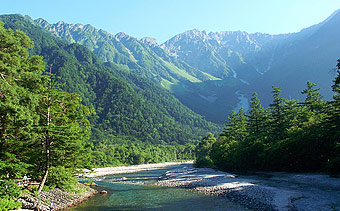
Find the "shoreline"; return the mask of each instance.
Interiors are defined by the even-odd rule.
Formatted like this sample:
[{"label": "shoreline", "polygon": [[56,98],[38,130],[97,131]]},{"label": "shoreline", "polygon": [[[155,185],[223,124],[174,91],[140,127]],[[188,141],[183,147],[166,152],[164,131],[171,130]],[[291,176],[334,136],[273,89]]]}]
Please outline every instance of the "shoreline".
[{"label": "shoreline", "polygon": [[92,178],[105,176],[118,174],[131,173],[135,172],[144,171],[155,170],[165,168],[169,166],[171,166],[183,164],[193,164],[193,161],[182,161],[178,162],[166,162],[162,163],[146,164],[135,165],[125,166],[110,167],[96,168],[93,169],[93,172],[87,169],[83,169],[84,173],[78,175],[79,177]]},{"label": "shoreline", "polygon": [[308,210],[340,210],[340,179],[336,178],[332,178],[324,174],[303,173],[303,174],[279,172],[261,172],[251,175],[237,175],[211,169],[207,168],[195,168],[190,165],[169,171],[160,177],[156,185],[171,187],[185,188],[191,191],[196,191],[215,196],[224,197],[230,200],[253,210]]},{"label": "shoreline", "polygon": [[57,188],[51,189],[53,190],[45,191],[40,193],[39,198],[32,195],[25,195],[18,199],[22,204],[22,210],[32,210],[49,211],[53,210],[54,211],[64,210],[71,207],[78,205],[92,197],[98,193],[98,191],[79,183],[79,186],[87,187],[85,188],[88,189],[81,193],[75,193],[67,192]]}]

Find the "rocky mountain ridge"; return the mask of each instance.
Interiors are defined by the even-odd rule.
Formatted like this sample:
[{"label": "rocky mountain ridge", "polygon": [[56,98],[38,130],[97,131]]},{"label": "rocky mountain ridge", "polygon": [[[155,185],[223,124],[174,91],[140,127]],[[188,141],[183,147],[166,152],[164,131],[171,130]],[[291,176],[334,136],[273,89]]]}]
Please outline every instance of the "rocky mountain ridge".
[{"label": "rocky mountain ridge", "polygon": [[[139,40],[124,33],[112,35],[102,30],[95,29],[91,26],[78,24],[68,24],[61,22],[54,24],[49,24],[40,19],[35,21],[39,26],[50,31],[58,36],[71,42],[76,42],[85,46],[91,50],[104,61],[109,61],[121,66],[127,70],[152,79],[169,90],[186,105],[211,120],[217,122],[224,122],[224,118],[232,109],[239,108],[240,103],[244,102],[244,98],[249,98],[252,92],[256,91],[266,105],[271,101],[271,87],[274,85],[282,88],[284,96],[302,99],[301,91],[305,88],[305,84],[307,80],[317,83],[321,88],[321,93],[329,100],[332,95],[330,87],[334,74],[328,73],[330,69],[334,68],[340,53],[340,33],[337,27],[340,23],[340,14],[337,10],[327,19],[320,23],[302,30],[296,33],[273,35],[261,33],[249,33],[240,31],[207,32],[194,29],[177,35],[162,44],[158,44],[154,38],[143,38]],[[209,110],[215,111],[219,115],[213,115]]]}]

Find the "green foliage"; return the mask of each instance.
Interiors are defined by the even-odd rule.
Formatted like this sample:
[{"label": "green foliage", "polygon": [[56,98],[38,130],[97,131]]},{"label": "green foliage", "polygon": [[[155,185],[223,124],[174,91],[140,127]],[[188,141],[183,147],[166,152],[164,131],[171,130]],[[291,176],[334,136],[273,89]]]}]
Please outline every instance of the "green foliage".
[{"label": "green foliage", "polygon": [[212,146],[216,141],[216,139],[213,134],[210,133],[207,137],[203,138],[202,140],[197,146],[195,150],[195,153],[197,158],[194,165],[196,167],[207,167],[211,168],[215,166],[214,165],[212,160],[210,157]]},{"label": "green foliage", "polygon": [[66,191],[72,191],[76,190],[78,183],[77,179],[76,178],[73,173],[73,170],[70,168],[66,168],[63,166],[57,166],[51,168],[49,173],[48,176],[48,182],[47,184],[51,187],[56,187],[62,189]]},{"label": "green foliage", "polygon": [[[211,158],[212,162],[201,162],[200,167],[208,167],[215,166],[220,169],[228,171],[260,170],[283,171],[328,171],[333,175],[339,174],[340,164],[340,147],[339,143],[340,113],[340,96],[339,98],[340,71],[332,87],[335,93],[333,102],[323,101],[318,89],[313,88],[317,85],[307,81],[307,88],[301,93],[306,95],[305,101],[301,103],[295,100],[289,100],[285,99],[280,96],[281,92],[279,88],[273,86],[273,101],[268,108],[264,109],[261,105],[256,93],[254,93],[251,102],[251,111],[245,116],[242,109],[238,113],[234,112],[229,116],[224,130],[212,145],[208,144],[206,139],[203,139],[197,148],[201,150],[196,150],[196,162],[207,160],[207,158]],[[340,69],[340,59],[338,66]]]},{"label": "green foliage", "polygon": [[154,144],[137,141],[130,141],[122,140],[117,143],[111,141],[113,140],[105,140],[105,141],[98,143],[95,147],[93,151],[93,164],[98,167],[109,166],[131,165],[138,164],[156,163],[173,161],[180,160],[194,160],[194,149],[195,145],[191,144],[183,145],[174,145]]},{"label": "green foliage", "polygon": [[1,180],[0,183],[0,211],[4,211],[8,210],[17,209],[21,208],[21,202],[18,202],[15,200],[21,196],[21,191],[18,185],[17,185],[11,180]]},{"label": "green foliage", "polygon": [[20,209],[22,205],[21,202],[16,201],[12,199],[4,198],[0,198],[0,211],[14,210],[19,209]]},{"label": "green foliage", "polygon": [[21,192],[19,186],[15,184],[12,180],[2,180],[0,183],[0,198],[4,198],[13,199],[19,198],[21,196]]}]

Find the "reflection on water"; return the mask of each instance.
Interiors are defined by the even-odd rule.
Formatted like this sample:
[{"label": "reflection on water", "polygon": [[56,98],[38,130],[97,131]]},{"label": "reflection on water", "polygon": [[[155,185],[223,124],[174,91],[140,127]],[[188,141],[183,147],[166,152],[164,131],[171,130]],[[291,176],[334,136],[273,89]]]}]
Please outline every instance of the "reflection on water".
[{"label": "reflection on water", "polygon": [[107,190],[109,194],[105,195],[101,195],[99,194],[75,208],[71,208],[70,210],[78,211],[82,210],[89,211],[99,211],[124,210],[245,210],[244,208],[231,202],[224,198],[209,196],[194,191],[192,192],[186,189],[162,187],[153,185],[158,177],[174,166],[166,169],[140,172],[134,173],[114,175],[95,179],[97,184],[101,185],[103,189]]}]

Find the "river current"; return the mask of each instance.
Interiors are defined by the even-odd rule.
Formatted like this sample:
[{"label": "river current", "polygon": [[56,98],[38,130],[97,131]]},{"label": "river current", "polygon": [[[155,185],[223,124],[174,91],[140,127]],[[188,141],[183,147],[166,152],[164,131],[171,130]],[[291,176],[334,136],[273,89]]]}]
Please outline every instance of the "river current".
[{"label": "river current", "polygon": [[69,210],[76,211],[102,211],[125,210],[196,210],[246,210],[246,209],[230,201],[225,198],[207,195],[186,189],[163,187],[154,185],[157,180],[157,178],[169,170],[176,167],[169,167],[165,169],[115,175],[98,178],[95,178],[95,183],[101,186],[99,190],[103,189],[109,192],[107,195],[102,195],[98,194],[80,205],[72,208]]}]

